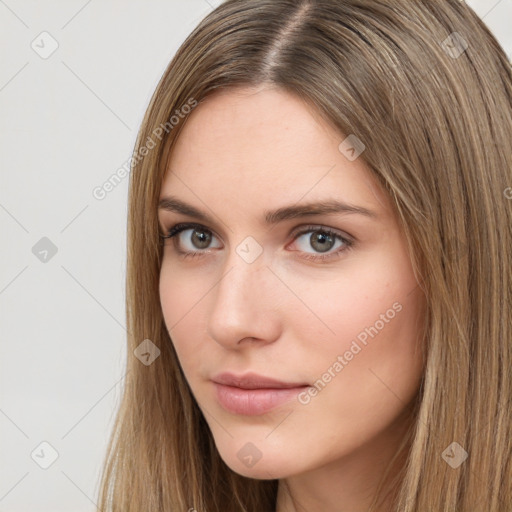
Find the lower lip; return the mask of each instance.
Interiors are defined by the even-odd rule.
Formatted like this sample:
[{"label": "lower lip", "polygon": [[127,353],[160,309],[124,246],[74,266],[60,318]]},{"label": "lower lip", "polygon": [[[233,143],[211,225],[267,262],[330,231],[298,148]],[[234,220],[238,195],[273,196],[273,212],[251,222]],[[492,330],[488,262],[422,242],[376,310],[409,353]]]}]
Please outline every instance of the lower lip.
[{"label": "lower lip", "polygon": [[251,416],[263,414],[285,403],[295,399],[300,392],[309,387],[307,386],[292,388],[268,389],[245,389],[214,383],[218,400],[225,409],[232,413]]}]

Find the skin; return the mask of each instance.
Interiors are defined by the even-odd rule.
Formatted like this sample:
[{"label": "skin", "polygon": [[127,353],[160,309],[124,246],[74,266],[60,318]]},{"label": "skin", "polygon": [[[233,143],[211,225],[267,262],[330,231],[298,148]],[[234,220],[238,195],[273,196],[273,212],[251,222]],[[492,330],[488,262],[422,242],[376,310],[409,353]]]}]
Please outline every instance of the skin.
[{"label": "skin", "polygon": [[[189,386],[210,427],[221,457],[234,472],[255,479],[280,479],[276,511],[366,512],[385,468],[409,426],[407,414],[418,390],[423,369],[420,343],[425,301],[413,273],[406,242],[390,203],[361,157],[351,162],[337,147],[346,138],[297,97],[276,88],[267,87],[230,89],[207,97],[189,116],[168,163],[160,198],[172,195],[214,217],[211,224],[183,214],[159,209],[159,224],[164,235],[177,223],[195,222],[204,226],[198,235],[211,235],[211,241],[199,246],[192,227],[165,241],[160,278],[160,297],[164,319]],[[306,404],[293,400],[262,416],[242,416],[227,411],[217,402],[211,377],[226,370],[239,374],[251,371],[283,381],[307,383],[312,387],[330,369],[335,376]],[[264,225],[264,212],[286,206],[335,198],[374,211],[377,217],[343,213],[314,215],[285,220],[271,227]],[[375,325],[393,306],[402,308],[379,329],[350,361],[337,372],[331,368],[365,329]],[[328,228],[355,242],[335,259],[311,261],[305,257],[333,254],[346,244],[332,240],[324,253],[314,238],[322,228]],[[264,251],[250,264],[235,250],[250,235]],[[257,448],[262,457],[250,468],[236,455],[248,441]],[[175,244],[184,251],[203,253],[197,258],[182,258]],[[294,232],[312,225],[312,229],[298,236]]]}]

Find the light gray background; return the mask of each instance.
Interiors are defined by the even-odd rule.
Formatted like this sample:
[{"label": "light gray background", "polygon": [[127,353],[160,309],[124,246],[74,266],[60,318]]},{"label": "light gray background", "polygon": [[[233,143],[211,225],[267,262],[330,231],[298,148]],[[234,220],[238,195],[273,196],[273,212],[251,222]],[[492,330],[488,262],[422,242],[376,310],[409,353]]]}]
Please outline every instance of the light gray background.
[{"label": "light gray background", "polygon": [[[175,51],[199,21],[221,1],[209,0],[88,0],[56,1],[0,0],[0,145],[0,226],[2,237],[0,268],[0,512],[36,511],[95,511],[100,469],[123,382],[126,357],[124,315],[125,241],[128,177],[100,201],[91,194],[94,188],[101,185],[131,156],[137,130],[156,84]],[[468,2],[492,29],[510,57],[512,53],[512,0],[472,0]],[[47,246],[34,246],[45,236],[57,248],[56,254],[42,252]],[[58,42],[58,48],[47,59],[43,57]]]}]

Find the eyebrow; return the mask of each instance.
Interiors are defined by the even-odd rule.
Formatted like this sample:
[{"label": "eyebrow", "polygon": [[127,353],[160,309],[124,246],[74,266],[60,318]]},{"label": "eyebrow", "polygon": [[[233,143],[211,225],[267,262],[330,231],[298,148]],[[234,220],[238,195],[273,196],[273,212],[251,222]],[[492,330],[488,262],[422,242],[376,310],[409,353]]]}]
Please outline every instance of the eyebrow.
[{"label": "eyebrow", "polygon": [[[270,225],[274,225],[282,221],[314,215],[339,214],[360,214],[377,220],[378,215],[373,211],[363,207],[345,203],[337,200],[324,200],[326,201],[308,203],[297,205],[282,207],[273,211],[264,211],[265,224]],[[161,198],[158,205],[158,209],[182,214],[213,224],[213,219],[206,213],[174,197],[170,196]]]}]

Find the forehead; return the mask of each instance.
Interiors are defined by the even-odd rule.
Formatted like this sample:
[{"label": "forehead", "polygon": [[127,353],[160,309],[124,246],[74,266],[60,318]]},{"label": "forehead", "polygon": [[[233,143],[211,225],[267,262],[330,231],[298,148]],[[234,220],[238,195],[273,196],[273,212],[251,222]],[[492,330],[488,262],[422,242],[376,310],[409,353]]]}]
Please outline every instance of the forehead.
[{"label": "forehead", "polygon": [[161,194],[177,196],[199,206],[203,203],[246,215],[253,208],[255,213],[271,206],[333,198],[383,212],[387,207],[387,199],[361,157],[351,162],[339,149],[339,145],[347,138],[322,119],[315,110],[296,96],[276,88],[237,88],[215,93],[195,108],[187,120],[170,156]]}]

